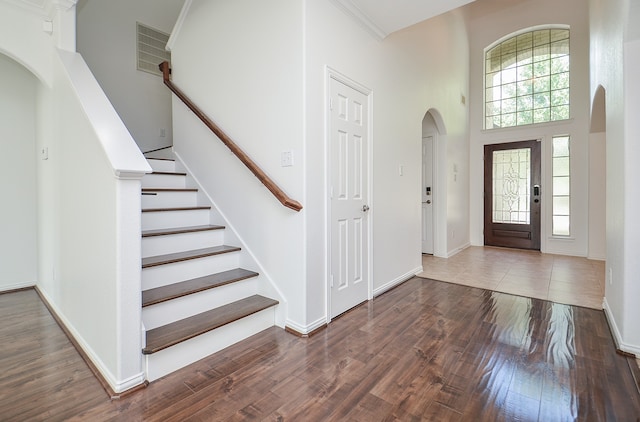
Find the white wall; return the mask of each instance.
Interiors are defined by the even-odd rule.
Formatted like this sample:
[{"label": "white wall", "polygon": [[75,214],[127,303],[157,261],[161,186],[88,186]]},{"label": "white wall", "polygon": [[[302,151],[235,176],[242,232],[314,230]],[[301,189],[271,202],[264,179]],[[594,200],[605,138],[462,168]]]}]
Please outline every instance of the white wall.
[{"label": "white wall", "polygon": [[[327,287],[327,237],[326,210],[327,206],[325,144],[325,65],[373,90],[373,131],[372,135],[373,161],[373,194],[370,214],[373,221],[373,290],[379,291],[405,279],[421,267],[421,160],[422,120],[428,109],[436,109],[443,115],[447,132],[439,141],[448,162],[442,166],[451,168],[450,162],[457,161],[461,172],[455,182],[450,172],[444,184],[448,189],[449,230],[457,233],[456,244],[448,244],[451,249],[468,242],[468,187],[465,167],[468,158],[466,107],[460,104],[460,95],[467,93],[468,57],[466,33],[460,16],[452,12],[390,35],[383,41],[376,40],[328,1],[307,1],[305,11],[307,35],[305,40],[306,102],[307,106],[305,122],[307,168],[306,172],[307,236],[314,242],[307,242],[307,271],[306,275],[309,303],[308,322],[324,318],[326,307],[324,300]],[[405,175],[399,176],[398,167],[403,166]]]},{"label": "white wall", "polygon": [[[170,34],[184,0],[119,0],[99,1],[79,0],[77,7],[77,49],[83,56],[120,116],[143,152],[172,144],[171,100],[170,91],[162,84],[162,77],[136,70],[136,21],[166,33]],[[165,130],[165,137],[161,137],[161,129]]]},{"label": "white wall", "polygon": [[[590,103],[588,94],[589,78],[589,27],[587,4],[580,0],[571,0],[560,2],[549,0],[524,0],[505,7],[504,2],[474,2],[466,8],[469,13],[470,51],[470,120],[471,144],[470,153],[471,189],[471,244],[483,245],[483,146],[489,144],[537,139],[542,139],[542,190],[541,251],[548,253],[587,256],[589,232],[588,218],[589,144],[589,113]],[[525,28],[547,24],[570,24],[571,62],[571,120],[516,128],[483,130],[484,113],[483,92],[484,49],[504,36]],[[571,235],[568,239],[551,236],[551,139],[554,135],[571,135]],[[502,7],[494,7],[499,3]]]},{"label": "white wall", "polygon": [[38,149],[48,148],[48,160],[38,160],[38,219],[39,257],[38,288],[116,393],[144,382],[141,360],[140,209],[140,178],[149,168],[130,135],[102,92],[79,54],[58,49],[51,67],[53,87],[39,86],[37,114],[38,126]]},{"label": "white wall", "polygon": [[[467,94],[468,43],[461,16],[450,13],[391,35],[381,43],[327,0],[294,3],[282,0],[266,3],[255,0],[216,2],[195,0],[172,48],[173,80],[294,198],[305,206],[299,215],[282,208],[258,182],[175,101],[174,120],[175,148],[265,268],[290,301],[287,324],[304,332],[326,322],[327,258],[325,124],[326,70],[328,66],[373,90],[373,196],[372,200],[373,236],[373,290],[380,290],[421,270],[420,168],[421,126],[423,115],[432,108],[441,112],[448,130],[443,156],[460,164],[457,179],[446,184],[453,208],[447,223],[457,236],[450,249],[468,244],[467,112],[459,97]],[[280,152],[294,150],[294,167],[280,167]],[[398,176],[398,166],[404,166],[404,176]]]},{"label": "white wall", "polygon": [[590,143],[589,156],[589,238],[588,259],[606,260],[606,175],[606,133],[602,132],[598,132],[589,134]]},{"label": "white wall", "polygon": [[[296,327],[305,325],[304,257],[305,241],[303,224],[308,207],[304,200],[303,108],[302,4],[285,0],[268,1],[243,0],[230,2],[218,1],[194,1],[172,47],[173,81],[201,108],[292,198],[302,203],[304,209],[298,213],[282,206],[273,196],[217,138],[176,99],[174,99],[174,148],[215,203],[230,225],[257,259],[267,274],[283,292],[289,304],[288,317]],[[294,166],[280,167],[280,153],[285,150],[293,150]]]},{"label": "white wall", "polygon": [[[640,296],[640,260],[637,256],[640,252],[640,220],[638,216],[638,210],[640,206],[640,167],[638,163],[640,156],[640,123],[637,116],[640,112],[640,98],[636,94],[640,93],[640,82],[637,76],[640,72],[640,39],[626,39],[624,47],[624,72],[625,100],[624,129],[625,133],[624,196],[625,200],[624,209],[624,225],[625,229],[624,252],[624,258],[625,266],[623,276],[624,301],[620,310],[623,314],[622,323],[620,329],[620,339],[621,349],[640,355],[640,308],[637,303]],[[635,26],[640,15],[638,8],[632,8],[636,13],[627,17],[627,25]]]},{"label": "white wall", "polygon": [[[0,52],[14,58],[14,62],[0,55],[3,79],[0,83],[3,120],[2,139],[7,141],[7,158],[3,172],[9,169],[12,184],[22,188],[23,199],[17,198],[13,187],[2,187],[8,193],[7,210],[14,201],[21,216],[2,214],[2,220],[23,228],[30,251],[25,250],[12,229],[3,230],[2,255],[21,254],[15,261],[29,276],[31,284],[37,283],[37,287],[116,392],[144,382],[141,364],[140,311],[140,178],[149,168],[130,135],[105,97],[80,56],[72,51],[75,38],[74,2],[54,7],[46,0],[42,8],[24,3],[0,2]],[[53,33],[43,32],[43,21],[53,21]],[[4,240],[15,241],[14,252],[6,252]],[[38,152],[44,148],[48,149],[48,160],[42,160]],[[1,273],[14,268],[3,260]]]},{"label": "white wall", "polygon": [[0,191],[3,197],[3,205],[0,209],[0,224],[1,228],[0,245],[0,291],[35,285],[37,278],[37,225],[36,144],[35,120],[36,110],[36,89],[39,82],[27,69],[7,56],[0,54],[0,131],[0,149],[6,157],[0,169]]},{"label": "white wall", "polygon": [[639,178],[637,162],[640,157],[637,140],[640,133],[637,116],[640,110],[636,93],[640,90],[636,79],[640,68],[640,44],[636,39],[625,40],[625,31],[636,26],[638,10],[629,7],[629,2],[624,0],[593,0],[589,2],[591,21],[591,95],[594,96],[599,86],[603,87],[606,93],[606,166],[607,172],[606,247],[607,259],[606,266],[607,280],[605,288],[605,309],[619,348],[628,352],[640,354],[640,309],[637,305],[637,299],[640,295],[640,262],[638,258],[640,226],[637,217]]}]

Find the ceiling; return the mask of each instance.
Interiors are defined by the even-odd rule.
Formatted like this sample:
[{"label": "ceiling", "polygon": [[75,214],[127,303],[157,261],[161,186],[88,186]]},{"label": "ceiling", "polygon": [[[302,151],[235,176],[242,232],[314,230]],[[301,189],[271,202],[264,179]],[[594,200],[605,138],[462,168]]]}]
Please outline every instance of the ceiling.
[{"label": "ceiling", "polygon": [[476,0],[395,0],[391,1],[371,0],[333,0],[333,2],[347,13],[357,20],[376,36],[382,39],[394,32],[472,2]]}]

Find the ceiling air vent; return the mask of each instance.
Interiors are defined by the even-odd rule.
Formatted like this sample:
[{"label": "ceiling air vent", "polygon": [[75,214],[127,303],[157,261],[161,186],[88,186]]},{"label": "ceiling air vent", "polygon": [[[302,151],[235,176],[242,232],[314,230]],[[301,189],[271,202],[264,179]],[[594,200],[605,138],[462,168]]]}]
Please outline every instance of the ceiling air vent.
[{"label": "ceiling air vent", "polygon": [[169,34],[164,33],[152,28],[137,22],[137,69],[146,72],[158,75],[163,75],[157,66],[164,61],[170,61],[170,52],[166,51],[165,47],[169,39]]}]

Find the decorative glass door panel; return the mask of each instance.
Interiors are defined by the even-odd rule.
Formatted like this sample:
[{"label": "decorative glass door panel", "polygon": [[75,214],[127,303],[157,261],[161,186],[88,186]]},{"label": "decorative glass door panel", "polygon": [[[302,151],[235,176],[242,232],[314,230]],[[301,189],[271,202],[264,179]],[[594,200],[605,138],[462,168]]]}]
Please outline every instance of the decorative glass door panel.
[{"label": "decorative glass door panel", "polygon": [[540,189],[540,145],[538,141],[526,141],[513,143],[490,145],[485,146],[485,224],[484,231],[485,245],[499,246],[540,250]]},{"label": "decorative glass door panel", "polygon": [[531,150],[526,148],[493,152],[493,223],[530,224],[530,191],[531,181],[530,154]]}]

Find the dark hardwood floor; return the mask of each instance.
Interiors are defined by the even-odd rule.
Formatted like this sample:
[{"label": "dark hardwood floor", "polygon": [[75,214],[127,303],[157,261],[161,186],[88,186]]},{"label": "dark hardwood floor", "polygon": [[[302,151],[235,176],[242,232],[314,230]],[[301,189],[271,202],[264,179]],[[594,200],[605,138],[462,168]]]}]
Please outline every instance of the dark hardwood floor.
[{"label": "dark hardwood floor", "polygon": [[274,327],[153,383],[146,388],[119,400],[110,401],[32,290],[0,295],[0,346],[0,421],[48,420],[109,421],[212,421],[257,420],[290,421],[592,421],[640,421],[640,399],[625,356],[617,355],[603,312],[425,279],[415,278],[342,316],[310,339],[299,338]]}]

